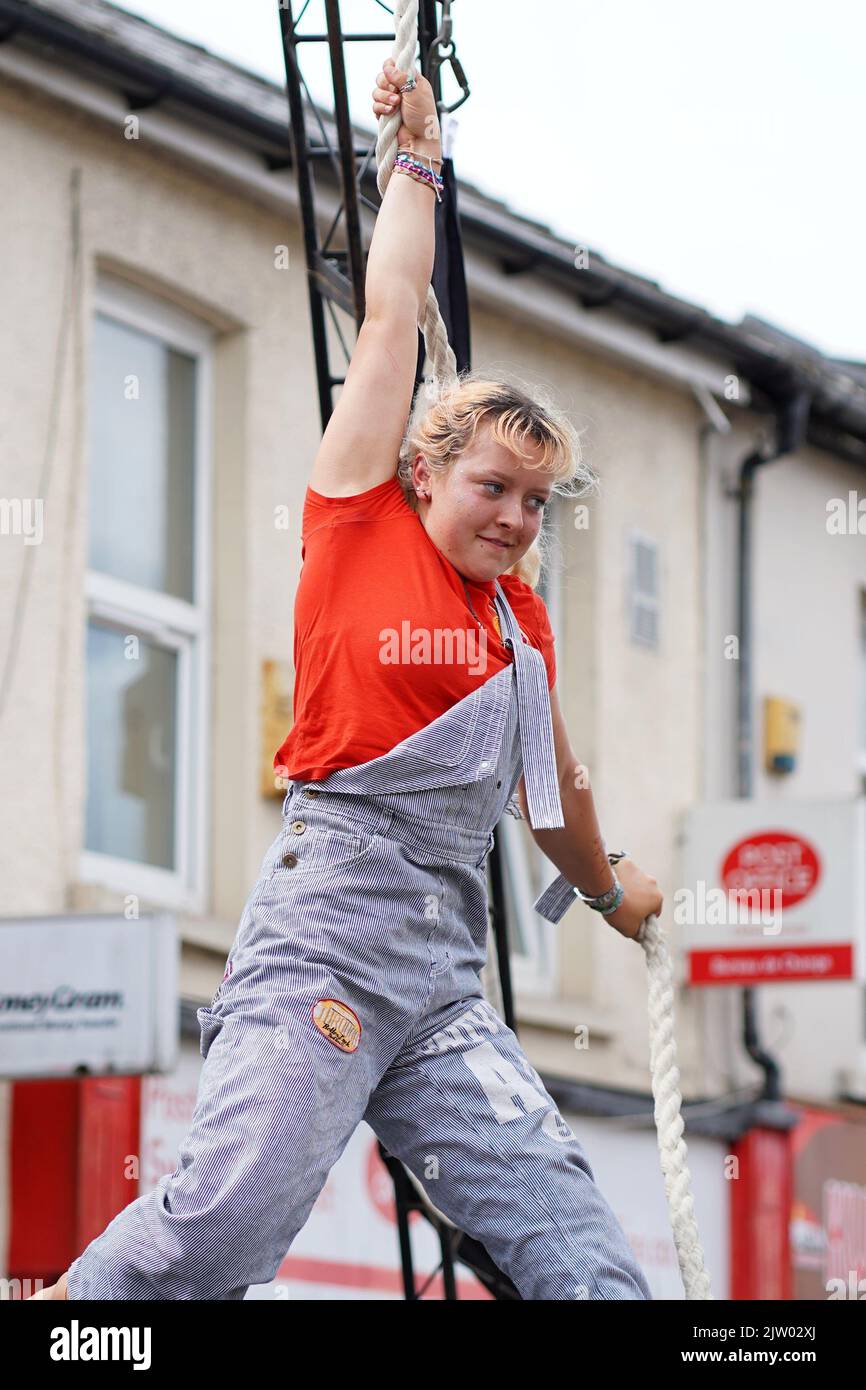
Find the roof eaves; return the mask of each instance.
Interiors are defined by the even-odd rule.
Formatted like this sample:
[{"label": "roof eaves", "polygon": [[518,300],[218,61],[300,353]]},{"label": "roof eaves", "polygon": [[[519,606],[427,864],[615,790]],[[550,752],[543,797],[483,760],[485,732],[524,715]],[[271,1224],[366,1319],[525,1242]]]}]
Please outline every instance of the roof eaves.
[{"label": "roof eaves", "polygon": [[[601,254],[590,250],[587,269],[575,268],[573,247],[543,224],[511,211],[507,205],[458,179],[462,231],[466,240],[494,251],[505,274],[533,273],[553,281],[588,309],[607,308],[650,329],[661,343],[687,342],[732,365],[773,404],[805,388],[812,398],[812,412],[852,438],[855,448],[866,444],[866,365],[833,358],[751,314],[735,325],[662,289],[657,282],[610,264]],[[0,0],[2,36],[47,49],[55,62],[84,65],[124,91],[132,109],[159,102],[183,108],[192,120],[215,121],[235,140],[255,148],[271,170],[291,163],[285,90],[200,46],[101,0]],[[331,119],[309,109],[312,136],[337,143]],[[374,138],[369,131],[357,130],[360,147],[368,146]],[[331,176],[327,161],[322,163],[322,176]],[[375,190],[375,171],[366,175]]]}]

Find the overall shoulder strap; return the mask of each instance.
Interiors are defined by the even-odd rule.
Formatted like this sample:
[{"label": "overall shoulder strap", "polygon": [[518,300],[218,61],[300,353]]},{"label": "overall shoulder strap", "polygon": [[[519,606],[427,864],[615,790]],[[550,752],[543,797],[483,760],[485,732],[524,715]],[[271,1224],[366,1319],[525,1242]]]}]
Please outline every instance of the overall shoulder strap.
[{"label": "overall shoulder strap", "polygon": [[560,828],[565,825],[560,797],[546,668],[542,654],[524,640],[501,585],[497,579],[496,597],[503,624],[503,640],[513,653],[518,699],[518,722],[530,824],[533,829]]}]

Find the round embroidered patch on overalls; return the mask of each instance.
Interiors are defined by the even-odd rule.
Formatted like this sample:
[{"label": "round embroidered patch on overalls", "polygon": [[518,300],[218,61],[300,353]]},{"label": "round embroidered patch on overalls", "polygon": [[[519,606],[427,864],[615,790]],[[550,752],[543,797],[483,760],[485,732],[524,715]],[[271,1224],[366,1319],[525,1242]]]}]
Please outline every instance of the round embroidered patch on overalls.
[{"label": "round embroidered patch on overalls", "polygon": [[360,1043],[361,1025],[354,1011],[347,1005],[337,1000],[325,998],[317,1001],[312,1010],[312,1017],[316,1027],[329,1041],[342,1050],[349,1052],[355,1051]]}]

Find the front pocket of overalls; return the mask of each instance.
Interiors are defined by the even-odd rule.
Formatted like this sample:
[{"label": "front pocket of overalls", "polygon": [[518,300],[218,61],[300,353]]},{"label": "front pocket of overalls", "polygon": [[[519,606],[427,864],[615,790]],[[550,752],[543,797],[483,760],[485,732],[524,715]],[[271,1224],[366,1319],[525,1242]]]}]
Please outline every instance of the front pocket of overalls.
[{"label": "front pocket of overalls", "polygon": [[303,831],[294,831],[289,824],[282,833],[271,871],[271,878],[280,875],[299,875],[306,871],[322,872],[347,866],[367,852],[375,842],[375,835],[340,830],[326,826],[317,826],[307,822]]}]

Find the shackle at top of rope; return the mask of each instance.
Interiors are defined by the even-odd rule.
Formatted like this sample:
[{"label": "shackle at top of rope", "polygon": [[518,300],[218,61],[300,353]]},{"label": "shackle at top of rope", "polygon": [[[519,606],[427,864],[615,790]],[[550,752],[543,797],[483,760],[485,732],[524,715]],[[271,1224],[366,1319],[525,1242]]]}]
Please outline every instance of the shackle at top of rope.
[{"label": "shackle at top of rope", "polygon": [[[429,80],[435,86],[436,72],[445,62],[450,63],[455,78],[462,90],[463,95],[450,105],[437,100],[437,109],[441,111],[453,112],[469,97],[470,91],[462,65],[456,55],[456,49],[452,34],[453,23],[450,12],[451,0],[442,0],[442,18],[439,31],[428,50],[428,62]],[[443,52],[443,48],[450,48],[450,52]]]}]

